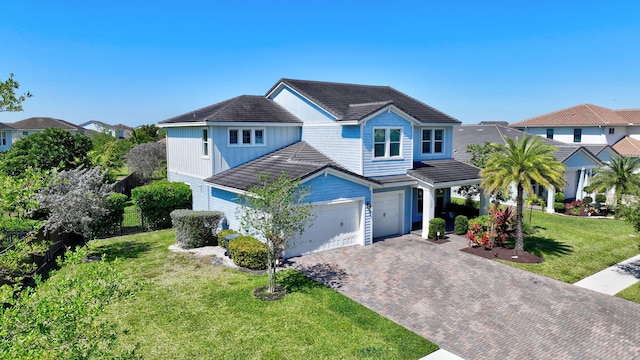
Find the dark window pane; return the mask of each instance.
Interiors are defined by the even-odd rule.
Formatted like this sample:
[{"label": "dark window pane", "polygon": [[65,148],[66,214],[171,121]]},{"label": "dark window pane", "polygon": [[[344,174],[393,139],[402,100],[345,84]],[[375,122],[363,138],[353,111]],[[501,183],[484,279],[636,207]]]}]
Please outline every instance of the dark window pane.
[{"label": "dark window pane", "polygon": [[423,142],[422,145],[422,153],[430,153],[431,151],[431,143],[429,142]]},{"label": "dark window pane", "polygon": [[441,153],[443,151],[442,142],[435,142],[434,145],[434,153]]},{"label": "dark window pane", "polygon": [[400,137],[401,131],[400,129],[391,129],[390,132],[390,141],[394,142],[398,142],[400,141]]},{"label": "dark window pane", "polygon": [[385,145],[384,143],[382,144],[375,144],[374,147],[374,157],[384,157],[385,155]]},{"label": "dark window pane", "polygon": [[230,130],[229,133],[229,143],[232,144],[238,144],[238,130]]},{"label": "dark window pane", "polygon": [[258,144],[264,144],[263,130],[255,130],[255,143]]},{"label": "dark window pane", "polygon": [[250,144],[251,142],[251,130],[242,130],[242,138],[243,144]]},{"label": "dark window pane", "polygon": [[400,154],[400,144],[398,143],[391,143],[390,146],[390,156],[399,156]]},{"label": "dark window pane", "polygon": [[384,142],[386,138],[385,133],[386,135],[386,130],[384,129],[378,129],[374,130],[374,142],[377,143]]},{"label": "dark window pane", "polygon": [[443,138],[443,130],[439,129],[441,130],[437,130],[433,131],[435,132],[435,140],[442,140]]}]

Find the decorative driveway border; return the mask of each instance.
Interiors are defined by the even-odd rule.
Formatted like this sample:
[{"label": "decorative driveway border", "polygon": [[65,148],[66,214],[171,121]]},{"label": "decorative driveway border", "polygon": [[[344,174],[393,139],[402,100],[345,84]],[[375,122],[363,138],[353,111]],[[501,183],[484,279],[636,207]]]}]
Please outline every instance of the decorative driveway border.
[{"label": "decorative driveway border", "polygon": [[640,359],[640,304],[602,294],[459,251],[467,242],[462,238],[451,235],[451,242],[444,244],[432,244],[412,234],[377,242],[369,246],[354,246],[290,259],[293,266],[369,308],[436,343],[441,347],[466,359]]}]

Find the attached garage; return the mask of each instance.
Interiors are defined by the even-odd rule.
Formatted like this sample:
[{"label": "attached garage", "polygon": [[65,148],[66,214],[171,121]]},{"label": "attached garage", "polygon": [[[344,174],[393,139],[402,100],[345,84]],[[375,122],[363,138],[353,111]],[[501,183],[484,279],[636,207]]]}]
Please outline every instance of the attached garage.
[{"label": "attached garage", "polygon": [[403,233],[403,224],[404,192],[402,191],[389,191],[391,192],[373,193],[373,212],[372,216],[373,226],[373,237],[376,238]]},{"label": "attached garage", "polygon": [[346,200],[337,202],[312,206],[316,217],[311,226],[307,228],[300,238],[292,242],[289,249],[284,253],[286,258],[358,244],[364,245],[363,206],[362,200]]}]

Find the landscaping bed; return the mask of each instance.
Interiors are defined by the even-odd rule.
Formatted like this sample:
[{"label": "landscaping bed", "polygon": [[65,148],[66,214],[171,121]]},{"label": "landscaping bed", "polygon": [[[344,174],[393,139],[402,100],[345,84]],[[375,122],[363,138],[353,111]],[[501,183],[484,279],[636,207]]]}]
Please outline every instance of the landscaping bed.
[{"label": "landscaping bed", "polygon": [[514,249],[507,246],[497,246],[489,249],[479,246],[469,247],[461,249],[461,251],[488,259],[498,259],[512,262],[532,264],[541,263],[545,260],[541,256],[526,252],[519,254],[515,254]]}]

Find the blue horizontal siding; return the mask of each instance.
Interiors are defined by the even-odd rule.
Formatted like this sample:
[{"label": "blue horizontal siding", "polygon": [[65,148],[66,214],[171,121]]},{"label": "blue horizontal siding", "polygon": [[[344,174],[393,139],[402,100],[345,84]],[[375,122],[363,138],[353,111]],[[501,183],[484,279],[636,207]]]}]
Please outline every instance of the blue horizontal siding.
[{"label": "blue horizontal siding", "polygon": [[[385,112],[366,122],[363,128],[363,176],[379,176],[398,175],[405,174],[407,170],[411,169],[413,165],[413,155],[412,151],[413,143],[413,128],[411,123],[393,112]],[[402,129],[402,142],[401,157],[397,158],[383,159],[373,157],[373,143],[374,129],[379,127],[393,127]]]},{"label": "blue horizontal siding", "polygon": [[[415,127],[414,146],[414,157],[415,161],[422,161],[435,160],[450,159],[452,158],[453,136],[453,127],[432,126],[426,127]],[[433,154],[422,154],[422,129],[444,129],[443,148],[443,153]]]}]

